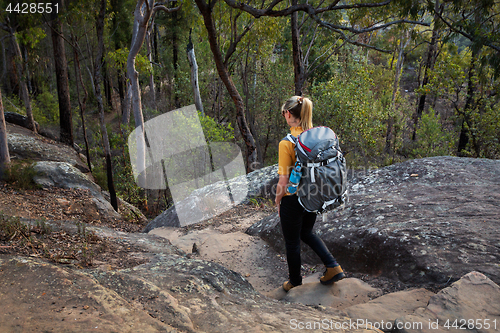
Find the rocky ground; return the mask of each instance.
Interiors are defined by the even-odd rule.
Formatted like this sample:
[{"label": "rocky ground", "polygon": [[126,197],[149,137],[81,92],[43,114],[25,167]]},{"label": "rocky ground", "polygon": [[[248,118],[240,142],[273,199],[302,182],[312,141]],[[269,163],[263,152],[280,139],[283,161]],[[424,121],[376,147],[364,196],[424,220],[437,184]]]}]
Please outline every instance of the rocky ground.
[{"label": "rocky ground", "polygon": [[[256,291],[246,278],[261,278],[260,288],[276,289],[284,278],[285,266],[281,257],[263,260],[271,255],[269,246],[247,246],[263,255],[247,256],[216,248],[210,250],[211,254],[218,252],[221,258],[207,257],[203,242],[199,242],[199,251],[186,254],[163,237],[135,232],[142,226],[131,221],[107,219],[103,216],[97,216],[87,191],[54,189],[46,190],[20,190],[2,182],[0,189],[0,202],[5,214],[1,220],[18,226],[17,234],[9,237],[2,233],[0,244],[0,300],[2,307],[0,326],[3,332],[61,331],[72,332],[94,331],[101,332],[119,331],[124,332],[221,332],[229,330],[245,332],[288,331],[290,318],[306,318],[318,322],[324,318],[337,322],[346,316],[332,309],[279,302]],[[215,230],[230,238],[241,230],[238,224],[246,226],[263,215],[262,206],[240,206],[217,218],[177,233],[199,233]],[[347,330],[353,332],[370,332],[363,327]],[[31,228],[23,231],[19,224],[27,224]],[[87,225],[83,236],[78,225]],[[18,216],[17,224],[12,222],[11,214]],[[82,256],[84,247],[87,251],[87,257]],[[227,264],[234,263],[226,268],[218,263]]]},{"label": "rocky ground", "polygon": [[101,264],[105,264],[115,268],[129,267],[142,263],[133,259],[129,254],[135,250],[97,236],[91,230],[91,226],[107,227],[120,232],[138,232],[145,226],[133,220],[115,219],[100,215],[95,206],[92,195],[86,190],[74,190],[55,188],[46,189],[24,190],[0,181],[0,223],[2,227],[0,234],[0,254],[14,254],[45,258],[57,263],[72,264],[78,267],[91,267]]},{"label": "rocky ground", "polygon": [[[70,264],[80,267],[104,267],[116,269],[127,268],[144,263],[144,259],[130,255],[142,250],[99,237],[92,231],[92,226],[108,228],[115,231],[133,233],[139,232],[147,225],[134,220],[118,219],[101,216],[95,208],[91,194],[86,190],[72,190],[59,188],[23,190],[1,181],[0,186],[0,212],[4,217],[17,216],[20,223],[29,223],[32,227],[28,234],[24,236],[20,233],[12,239],[3,238],[0,242],[0,254],[16,254],[44,258],[57,263]],[[287,276],[286,258],[258,237],[249,235],[244,232],[256,222],[272,213],[275,209],[267,202],[260,204],[242,204],[218,216],[201,223],[181,228],[158,228],[151,233],[167,239],[181,250],[193,257],[218,263],[239,273],[247,279],[257,291],[264,293],[272,292],[286,280]],[[386,293],[409,288],[405,285],[383,277],[351,272],[346,268],[346,276],[359,278],[382,290]],[[303,276],[309,276],[322,270],[322,266],[304,263],[303,268]],[[32,237],[31,242],[26,241],[25,236]],[[80,232],[77,226],[80,222],[82,227]],[[85,246],[87,255],[82,251]],[[85,232],[82,226],[87,226]]]}]

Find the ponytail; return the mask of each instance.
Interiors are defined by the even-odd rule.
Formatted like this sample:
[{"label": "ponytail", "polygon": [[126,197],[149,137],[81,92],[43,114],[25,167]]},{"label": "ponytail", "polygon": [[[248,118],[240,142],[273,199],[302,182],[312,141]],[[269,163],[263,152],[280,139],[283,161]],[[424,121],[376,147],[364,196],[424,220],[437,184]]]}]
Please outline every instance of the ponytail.
[{"label": "ponytail", "polygon": [[300,125],[304,131],[305,131],[313,127],[312,120],[312,112],[313,104],[311,100],[307,98],[303,98],[302,101],[302,105],[300,115],[301,113],[300,121]]},{"label": "ponytail", "polygon": [[299,119],[299,123],[303,130],[305,131],[313,127],[312,120],[312,114],[313,104],[311,100],[306,97],[297,96],[293,96],[284,103],[282,107],[282,112],[288,110],[294,117]]}]

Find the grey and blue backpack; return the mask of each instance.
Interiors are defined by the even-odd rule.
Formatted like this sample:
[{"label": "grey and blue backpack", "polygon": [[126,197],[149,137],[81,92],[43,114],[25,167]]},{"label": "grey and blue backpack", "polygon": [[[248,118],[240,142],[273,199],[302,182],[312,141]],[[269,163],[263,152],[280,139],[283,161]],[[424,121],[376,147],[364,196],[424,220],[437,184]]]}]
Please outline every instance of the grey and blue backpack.
[{"label": "grey and blue backpack", "polygon": [[340,148],[338,137],[330,128],[321,126],[312,128],[301,133],[297,138],[288,133],[286,139],[294,143],[296,157],[301,166],[302,176],[296,192],[299,202],[306,211],[321,214],[342,205],[346,200],[347,188],[346,162]]}]

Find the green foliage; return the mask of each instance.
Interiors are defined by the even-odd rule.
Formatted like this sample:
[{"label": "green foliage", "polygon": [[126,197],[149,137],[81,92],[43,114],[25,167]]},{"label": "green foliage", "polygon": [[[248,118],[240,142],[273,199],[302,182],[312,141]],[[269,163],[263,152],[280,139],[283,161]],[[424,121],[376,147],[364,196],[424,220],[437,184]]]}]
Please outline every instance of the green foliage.
[{"label": "green foliage", "polygon": [[[106,55],[106,59],[111,69],[118,69],[126,72],[127,60],[129,53],[128,48],[120,48],[120,49],[113,51],[108,52]],[[152,71],[152,67],[147,57],[141,54],[138,54],[135,61],[136,70],[140,73],[148,74],[149,75]]]},{"label": "green foliage", "polygon": [[108,187],[106,170],[105,167],[106,167],[104,163],[98,163],[93,167],[92,171],[92,175],[95,180],[96,183],[104,190],[108,191]]},{"label": "green foliage", "polygon": [[500,111],[498,102],[495,103],[491,98],[483,101],[478,107],[479,111],[473,115],[473,122],[477,126],[474,134],[479,138],[481,138],[480,149],[481,153],[480,157],[487,158],[496,159],[500,158]]},{"label": "green foliage", "polygon": [[142,207],[144,204],[143,190],[139,187],[137,185],[134,179],[133,174],[132,167],[130,162],[127,142],[124,140],[124,136],[132,131],[132,126],[126,127],[122,125],[123,136],[119,133],[111,131],[108,131],[110,144],[112,151],[120,152],[120,154],[116,154],[113,160],[115,189],[119,197],[132,204],[138,207]]},{"label": "green foliage", "polygon": [[494,69],[488,66],[483,52],[476,53],[474,60],[471,49],[467,48],[459,52],[456,46],[452,45],[443,49],[430,76],[430,83],[418,91],[418,93],[431,93],[448,102],[454,113],[454,117],[458,132],[464,121],[470,137],[469,143],[465,151],[461,151],[460,154],[477,157],[498,158],[500,154],[498,127],[499,121],[499,102],[498,91],[500,91],[500,79],[494,77]]},{"label": "green foliage", "polygon": [[423,114],[416,132],[418,139],[416,146],[413,150],[413,155],[415,158],[419,158],[435,156],[445,156],[451,154],[454,144],[452,141],[452,133],[443,130],[441,123],[440,115],[436,115],[435,111],[430,108],[429,112]]},{"label": "green foliage", "polygon": [[16,34],[17,39],[18,37],[18,42],[30,48],[34,48],[47,36],[45,32],[41,27],[37,26],[35,27],[30,27],[30,28],[17,33]]},{"label": "green foliage", "polygon": [[59,107],[58,102],[56,96],[46,91],[44,91],[36,96],[32,108],[34,119],[42,125],[47,125],[52,124],[54,125],[59,124]]},{"label": "green foliage", "polygon": [[[129,157],[128,146],[124,137],[133,130],[133,126],[122,126],[121,130],[124,136],[119,132],[108,129],[108,137],[111,151],[113,155],[112,159],[113,169],[113,179],[117,196],[137,207],[143,207],[144,201],[143,190],[138,187],[134,179]],[[91,159],[93,162],[92,174],[97,184],[105,190],[108,190],[107,175],[104,154],[101,141],[101,134],[99,126],[95,124],[92,133],[91,141],[95,142],[91,151]]]},{"label": "green foliage", "polygon": [[26,110],[23,103],[22,102],[18,96],[14,95],[8,97],[3,94],[2,95],[2,103],[4,108],[4,112],[11,112],[18,113],[24,115],[26,115]]},{"label": "green foliage", "polygon": [[132,34],[132,28],[133,22],[130,18],[131,14],[134,10],[137,3],[137,1],[133,0],[110,0],[109,4],[110,6],[111,25],[110,29],[114,32],[111,37],[114,44],[114,48],[118,49],[119,48],[130,45]]},{"label": "green foliage", "polygon": [[27,160],[23,160],[22,162],[11,162],[10,168],[6,169],[4,173],[4,180],[20,189],[29,190],[40,188],[40,186],[33,181],[34,177],[36,176],[36,172],[31,161]]},{"label": "green foliage", "polygon": [[224,124],[218,123],[215,119],[211,117],[206,115],[204,116],[199,113],[199,117],[202,128],[207,142],[228,142],[234,140],[234,130],[230,123]]},{"label": "green foliage", "polygon": [[313,115],[314,125],[324,125],[332,128],[336,133],[341,141],[341,147],[349,157],[349,162],[355,164],[376,162],[370,159],[378,156],[382,151],[384,143],[384,122],[385,118],[383,100],[376,100],[374,90],[377,88],[373,79],[374,67],[350,60],[345,66],[337,61],[335,73],[329,82],[313,85],[311,92],[312,99],[315,104]]}]

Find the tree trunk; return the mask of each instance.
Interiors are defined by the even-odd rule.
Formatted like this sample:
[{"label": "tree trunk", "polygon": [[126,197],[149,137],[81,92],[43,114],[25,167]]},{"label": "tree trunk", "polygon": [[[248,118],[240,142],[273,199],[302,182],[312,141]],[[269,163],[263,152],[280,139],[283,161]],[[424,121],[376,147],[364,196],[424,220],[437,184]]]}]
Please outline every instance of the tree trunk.
[{"label": "tree trunk", "polygon": [[[429,74],[433,69],[435,64],[437,51],[437,44],[439,33],[437,22],[439,18],[437,14],[438,11],[439,1],[436,1],[435,7],[436,13],[434,16],[434,24],[432,34],[431,41],[428,47],[427,56],[424,66],[424,77],[422,83],[420,87],[425,88],[429,81]],[[427,93],[424,91],[418,100],[418,104],[416,112],[414,115],[413,126],[412,141],[416,141],[416,132],[419,121],[425,108]]]},{"label": "tree trunk", "polygon": [[245,59],[245,65],[241,64],[242,71],[241,76],[243,83],[243,93],[245,97],[245,104],[246,116],[249,127],[252,135],[256,138],[255,142],[257,151],[257,156],[259,164],[263,166],[263,161],[262,150],[258,139],[257,130],[255,126],[255,119],[250,111],[250,97],[252,97],[253,105],[255,110],[255,82],[256,78],[254,77],[253,93],[250,92],[249,75],[249,68],[250,48],[247,48]]},{"label": "tree trunk", "polygon": [[114,187],[112,165],[110,148],[106,125],[105,126],[104,107],[101,89],[101,85],[103,82],[103,75],[102,71],[103,65],[104,43],[104,22],[106,6],[106,0],[101,0],[101,4],[99,14],[96,21],[96,28],[98,43],[98,51],[96,60],[95,77],[95,88],[94,86],[100,117],[100,124],[103,144],[105,153],[107,176],[107,181],[111,204],[116,211],[118,211],[118,205],[115,188]]},{"label": "tree trunk", "polygon": [[[396,99],[399,88],[400,77],[403,66],[404,58],[404,50],[410,40],[409,36],[404,35],[409,33],[405,31],[401,36],[399,47],[398,57],[395,70],[395,76],[393,84],[393,91],[391,103],[391,107],[389,113],[387,123],[386,139],[386,143],[384,151],[387,154],[391,154],[393,151],[394,127],[396,115]],[[405,44],[404,42],[405,36],[407,40]]]},{"label": "tree trunk", "polygon": [[[302,96],[305,73],[304,63],[303,62],[302,51],[300,41],[300,35],[298,25],[298,14],[296,11],[291,14],[291,29],[292,41],[293,59],[294,71],[295,93],[296,96]],[[292,0],[292,5],[298,5],[298,0]]]},{"label": "tree trunk", "polygon": [[195,54],[194,48],[191,37],[191,31],[190,29],[189,42],[187,48],[187,55],[189,63],[191,70],[191,81],[193,89],[194,94],[194,98],[196,109],[201,112],[202,115],[204,115],[204,111],[199,88],[198,73],[198,67]]},{"label": "tree trunk", "polygon": [[124,85],[125,87],[123,76],[121,69],[118,69],[117,79],[118,85],[118,91],[120,99],[121,110],[122,116],[124,111],[123,108],[123,104],[125,97],[125,92]]},{"label": "tree trunk", "polygon": [[[53,18],[51,25],[54,59],[57,85],[60,119],[60,141],[73,147],[74,140],[73,138],[72,119],[72,113],[70,99],[68,72],[65,49],[63,36],[62,38],[63,26],[62,22],[59,18],[58,15],[54,10]],[[63,9],[63,0],[59,0],[59,8]]]},{"label": "tree trunk", "polygon": [[[4,90],[4,94],[8,95],[13,94],[21,96],[19,89],[19,82],[20,78],[18,74],[18,67],[15,62],[18,62],[15,50],[14,42],[11,36],[7,42],[11,44],[8,46],[6,51],[5,60],[6,72],[5,81],[2,80]],[[15,31],[9,27],[9,30],[4,29],[12,36]]]},{"label": "tree trunk", "polygon": [[159,53],[158,49],[159,41],[159,34],[157,24],[153,24],[153,40],[152,38],[153,44],[153,58],[155,63],[159,63]]},{"label": "tree trunk", "polygon": [[[156,94],[154,80],[154,76],[153,69],[152,67],[151,72],[149,79],[150,95],[153,110],[157,110],[156,98]],[[152,27],[147,33],[145,37],[147,52],[148,59],[151,66],[153,65],[152,46],[153,40],[151,35],[152,33]]]},{"label": "tree trunk", "polygon": [[16,61],[15,62],[15,68],[17,69],[17,73],[19,86],[19,93],[25,107],[27,116],[26,121],[26,128],[27,128],[37,133],[37,131],[32,111],[31,102],[30,98],[27,84],[26,79],[26,74],[24,70],[22,53],[19,44],[15,35],[15,31],[11,28],[11,44],[14,51]]},{"label": "tree trunk", "polygon": [[173,74],[174,82],[173,80],[174,86],[174,105],[177,109],[181,107],[179,96],[177,92],[178,90],[178,74],[179,64],[178,60],[179,48],[178,42],[177,25],[178,21],[176,12],[173,12],[172,18],[174,25],[172,33],[172,52],[173,60],[172,58],[174,74]]},{"label": "tree trunk", "polygon": [[466,151],[469,140],[470,131],[471,125],[471,112],[474,108],[475,101],[474,96],[476,89],[474,82],[475,69],[477,53],[478,53],[474,48],[471,57],[471,62],[468,75],[467,95],[464,108],[462,113],[463,119],[459,139],[458,147],[457,152],[457,156],[464,157],[468,155]]},{"label": "tree trunk", "polygon": [[5,78],[7,74],[7,56],[5,44],[5,40],[3,39],[1,40],[2,48],[2,74],[0,77],[0,82],[5,82]]},{"label": "tree trunk", "polygon": [[10,161],[10,157],[8,147],[6,127],[4,116],[4,111],[2,101],[2,96],[0,90],[0,179],[2,179],[4,171],[9,167]]},{"label": "tree trunk", "polygon": [[126,94],[123,99],[122,102],[122,124],[124,125],[128,125],[130,121],[130,113],[132,105],[132,90],[130,82],[126,81]]},{"label": "tree trunk", "polygon": [[248,173],[259,168],[255,141],[247,123],[245,113],[244,102],[235,85],[224,62],[223,57],[217,42],[217,33],[212,15],[212,9],[216,2],[213,2],[208,5],[202,0],[195,0],[198,7],[203,17],[205,26],[207,30],[209,43],[211,48],[219,75],[234,103],[236,108],[237,123],[246,146],[246,169]]},{"label": "tree trunk", "polygon": [[113,109],[112,94],[113,91],[112,82],[109,75],[107,67],[107,63],[104,59],[103,61],[102,70],[102,76],[103,78],[105,95],[106,99],[106,103],[109,108]]},{"label": "tree trunk", "polygon": [[[135,61],[138,54],[145,39],[147,30],[147,25],[152,13],[148,6],[144,6],[144,0],[139,0],[134,13],[134,21],[132,42],[127,61],[127,70],[130,83],[131,99],[131,104],[134,116],[135,123],[136,143],[137,154],[136,161],[136,169],[138,173],[137,183],[139,187],[146,188],[146,148],[144,122],[142,108],[141,93],[139,83],[139,74],[135,67]],[[143,6],[147,8],[142,9]]]},{"label": "tree trunk", "polygon": [[[88,167],[90,172],[92,172],[92,166],[90,156],[90,152],[86,127],[85,117],[84,117],[86,106],[86,102],[88,98],[88,93],[85,87],[82,76],[81,72],[81,68],[79,58],[77,47],[76,48],[77,43],[76,38],[72,35],[72,39],[74,54],[74,66],[76,83],[77,95],[80,111],[80,115],[82,123],[83,135],[85,145],[87,162]],[[82,101],[80,94],[80,83],[85,94]]]}]

